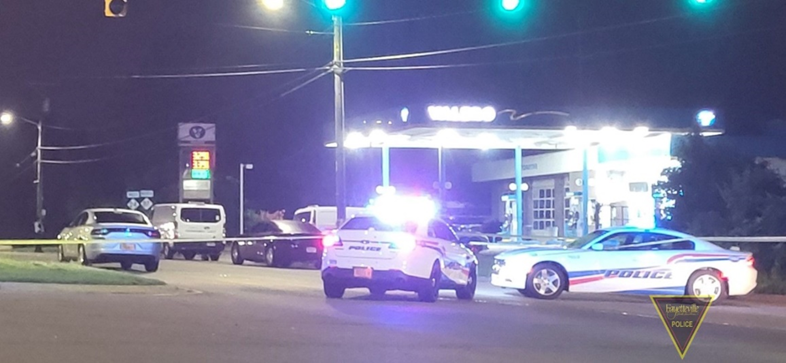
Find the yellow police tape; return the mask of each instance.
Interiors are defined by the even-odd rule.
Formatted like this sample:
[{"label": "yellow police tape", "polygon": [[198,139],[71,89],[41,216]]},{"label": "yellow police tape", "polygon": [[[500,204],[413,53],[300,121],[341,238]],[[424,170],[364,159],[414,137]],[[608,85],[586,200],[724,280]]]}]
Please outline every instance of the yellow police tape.
[{"label": "yellow police tape", "polygon": [[298,240],[306,240],[321,239],[322,236],[278,236],[271,236],[269,237],[242,237],[214,239],[95,239],[85,240],[81,239],[71,240],[49,239],[30,239],[8,240],[0,240],[0,246],[53,246],[71,244],[106,244],[129,243],[163,243],[165,242],[173,244],[182,243],[207,243],[212,242],[216,243],[266,241],[285,240],[289,241]]}]

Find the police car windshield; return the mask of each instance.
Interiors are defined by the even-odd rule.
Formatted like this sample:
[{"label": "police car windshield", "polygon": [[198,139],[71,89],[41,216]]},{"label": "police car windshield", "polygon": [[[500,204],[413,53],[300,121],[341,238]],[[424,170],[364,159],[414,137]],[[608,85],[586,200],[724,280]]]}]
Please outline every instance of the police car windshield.
[{"label": "police car windshield", "polygon": [[409,223],[401,224],[391,224],[383,222],[376,217],[366,216],[351,218],[345,225],[341,227],[341,230],[364,230],[373,229],[377,231],[390,232],[400,232],[402,231],[413,232],[412,227]]},{"label": "police car windshield", "polygon": [[566,245],[566,248],[571,249],[579,249],[583,247],[594,240],[607,232],[608,231],[602,230],[597,230],[592,232],[591,232],[586,235],[581,237]]}]

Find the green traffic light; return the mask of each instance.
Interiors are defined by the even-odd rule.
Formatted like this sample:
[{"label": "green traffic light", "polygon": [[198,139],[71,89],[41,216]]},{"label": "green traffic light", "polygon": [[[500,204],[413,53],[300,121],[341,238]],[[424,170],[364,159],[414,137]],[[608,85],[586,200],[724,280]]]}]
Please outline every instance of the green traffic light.
[{"label": "green traffic light", "polygon": [[346,5],[346,0],[324,0],[324,3],[327,9],[332,11],[339,10],[342,8]]},{"label": "green traffic light", "polygon": [[518,10],[521,5],[521,0],[501,0],[501,4],[502,8],[506,11],[513,11]]}]

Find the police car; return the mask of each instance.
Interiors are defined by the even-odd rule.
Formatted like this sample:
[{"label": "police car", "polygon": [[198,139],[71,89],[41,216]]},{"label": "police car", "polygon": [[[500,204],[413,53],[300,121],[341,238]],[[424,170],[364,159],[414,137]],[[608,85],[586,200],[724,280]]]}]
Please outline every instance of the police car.
[{"label": "police car", "polygon": [[756,286],[757,272],[753,266],[754,260],[750,253],[726,250],[709,242],[678,232],[662,229],[616,228],[596,230],[562,248],[525,248],[506,252],[496,256],[492,270],[492,284],[501,287],[518,289],[523,295],[543,299],[556,299],[563,291],[580,292],[613,292],[658,295],[686,295],[715,301],[730,296],[749,294]]},{"label": "police car", "polygon": [[389,290],[400,290],[416,292],[421,301],[432,302],[437,300],[440,289],[453,289],[459,299],[470,300],[474,298],[477,281],[477,260],[473,253],[461,244],[453,231],[446,223],[433,217],[435,209],[433,203],[425,199],[392,198],[379,198],[371,210],[373,214],[358,215],[350,219],[337,230],[325,236],[323,242],[322,277],[325,295],[329,298],[341,298],[347,288],[368,288],[372,295],[382,295]]}]

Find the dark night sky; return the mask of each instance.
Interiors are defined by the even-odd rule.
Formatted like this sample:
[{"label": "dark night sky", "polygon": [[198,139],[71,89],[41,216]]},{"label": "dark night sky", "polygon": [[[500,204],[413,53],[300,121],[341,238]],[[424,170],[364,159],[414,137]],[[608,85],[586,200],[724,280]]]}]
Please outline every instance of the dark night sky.
[{"label": "dark night sky", "polygon": [[[174,127],[180,122],[199,121],[218,123],[218,199],[232,214],[237,202],[236,165],[252,161],[258,167],[248,174],[248,197],[258,207],[291,209],[312,203],[333,204],[333,154],[322,146],[332,119],[332,79],[327,76],[283,98],[278,95],[312,75],[297,74],[180,79],[129,79],[129,75],[191,73],[261,69],[230,66],[279,63],[282,67],[321,67],[331,59],[330,36],[261,31],[228,26],[237,25],[323,31],[330,26],[329,16],[303,1],[293,1],[287,13],[267,14],[252,0],[130,0],[129,15],[123,19],[104,19],[102,0],[0,0],[0,107],[30,118],[38,118],[43,97],[52,98],[47,124],[81,130],[46,129],[46,145],[79,145],[134,138],[128,142],[82,151],[50,151],[45,157],[62,160],[111,158],[105,161],[78,165],[45,165],[48,232],[56,232],[81,208],[122,203],[125,189],[151,188],[168,201],[176,197],[177,163]],[[763,121],[785,117],[786,51],[785,2],[781,0],[719,0],[704,10],[693,8],[688,0],[630,1],[604,0],[524,0],[530,5],[519,19],[500,18],[488,0],[347,0],[356,4],[346,19],[347,23],[460,13],[418,21],[370,26],[346,26],[345,57],[352,58],[481,45],[533,38],[547,38],[514,46],[435,57],[365,64],[369,66],[510,62],[503,65],[424,71],[349,72],[346,77],[347,117],[351,118],[402,105],[455,101],[491,103],[524,111],[563,106],[680,107],[685,108],[713,107],[724,110],[730,133],[754,132]],[[35,129],[19,123],[0,131],[0,238],[29,236],[34,215],[33,172],[29,160],[15,167],[34,148]],[[393,154],[393,182],[429,188],[437,176],[435,152],[401,151]],[[379,181],[378,151],[350,155],[350,186],[362,200]],[[467,161],[479,157],[478,153],[454,152],[448,159],[449,178],[464,186],[455,191],[457,199],[470,199],[476,190],[467,185]],[[638,24],[602,31],[597,29],[627,23]]]}]

